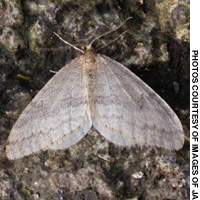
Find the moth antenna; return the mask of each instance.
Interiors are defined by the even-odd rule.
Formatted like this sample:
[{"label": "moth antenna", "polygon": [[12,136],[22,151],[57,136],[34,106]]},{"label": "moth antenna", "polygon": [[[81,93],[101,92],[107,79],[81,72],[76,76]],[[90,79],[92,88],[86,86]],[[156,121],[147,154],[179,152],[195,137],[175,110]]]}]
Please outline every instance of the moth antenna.
[{"label": "moth antenna", "polygon": [[91,47],[95,41],[99,40],[100,38],[105,36],[116,31],[122,27],[123,25],[124,27],[124,25],[128,20],[132,19],[132,17],[128,17],[125,21],[116,28],[106,32],[98,36],[91,41],[88,46]]},{"label": "moth antenna", "polygon": [[56,33],[54,32],[53,32],[55,36],[57,36],[61,41],[70,46],[76,50],[82,53],[83,55],[84,53],[85,52],[81,49],[70,43],[65,40],[60,36]]},{"label": "moth antenna", "polygon": [[97,49],[98,52],[99,50],[104,48],[115,42],[117,40],[127,33],[129,31],[125,30],[127,31],[122,32],[120,35],[110,42],[103,46]]}]

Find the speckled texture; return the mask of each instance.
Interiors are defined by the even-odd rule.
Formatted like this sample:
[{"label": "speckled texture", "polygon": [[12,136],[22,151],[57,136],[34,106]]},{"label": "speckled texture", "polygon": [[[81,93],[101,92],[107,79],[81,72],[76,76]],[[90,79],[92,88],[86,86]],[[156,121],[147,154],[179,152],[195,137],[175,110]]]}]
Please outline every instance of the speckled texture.
[{"label": "speckled texture", "polygon": [[[118,31],[96,42],[94,46],[98,53],[104,54],[116,60],[125,65],[140,77],[156,91],[159,95],[165,99],[178,115],[183,125],[186,137],[189,136],[189,9],[189,2],[185,0],[165,0],[143,1],[139,0],[115,1],[105,1],[101,0],[95,1],[72,1],[68,0],[58,1],[49,0],[27,1],[9,1],[3,0],[0,5],[0,14],[2,18],[0,26],[0,158],[0,199],[6,200],[13,199],[21,200],[28,199],[64,199],[77,200],[84,199],[91,200],[96,199],[137,200],[142,199],[149,200],[176,199],[185,200],[189,198],[189,145],[187,141],[182,149],[176,153],[160,149],[138,148],[129,149],[117,147],[109,143],[97,133],[92,132],[76,145],[65,151],[45,152],[12,162],[8,161],[5,156],[4,150],[10,130],[20,113],[31,99],[49,79],[53,74],[48,70],[58,70],[67,62],[76,57],[79,53],[65,45],[52,34],[53,30],[63,36],[62,37],[76,45],[81,46],[98,35],[117,26],[128,17],[134,17],[125,26]],[[99,49],[114,39],[125,30],[129,30],[125,36],[107,47]]]}]

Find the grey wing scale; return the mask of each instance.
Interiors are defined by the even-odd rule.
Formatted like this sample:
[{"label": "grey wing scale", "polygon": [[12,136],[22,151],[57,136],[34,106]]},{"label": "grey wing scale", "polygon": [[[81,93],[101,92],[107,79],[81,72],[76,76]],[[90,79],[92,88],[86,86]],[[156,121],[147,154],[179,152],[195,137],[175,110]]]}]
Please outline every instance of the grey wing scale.
[{"label": "grey wing scale", "polygon": [[125,146],[132,146],[136,145],[141,146],[152,146],[163,147],[169,149],[180,149],[184,142],[184,136],[182,126],[177,116],[167,104],[164,100],[163,100],[148,86],[140,79],[121,64],[105,56],[98,55],[96,61],[97,63],[95,99],[95,113],[93,121],[93,126],[106,138],[110,141],[116,144]]},{"label": "grey wing scale", "polygon": [[15,124],[11,131],[6,149],[7,157],[10,159],[16,159],[41,150],[53,149],[53,150],[66,148],[74,144],[87,134],[88,130],[91,128],[92,124],[89,114],[83,81],[83,77],[81,64],[79,63],[79,59],[74,59],[71,63],[62,68],[41,90],[34,98],[31,102],[25,109]]},{"label": "grey wing scale", "polygon": [[[169,149],[180,149],[184,142],[183,128],[177,116],[167,104],[154,91],[135,75],[119,63],[105,56],[97,55],[94,68],[91,68],[95,74],[94,78],[83,69],[89,67],[84,63],[87,59],[82,60],[79,58],[75,59],[60,70],[39,92],[25,109],[13,127],[9,136],[6,148],[7,157],[10,159],[16,159],[42,150],[53,149],[51,150],[64,149],[76,143],[85,136],[92,126],[106,138],[110,141],[116,144],[126,146],[152,146],[163,147]],[[88,80],[92,84],[88,86]]]}]

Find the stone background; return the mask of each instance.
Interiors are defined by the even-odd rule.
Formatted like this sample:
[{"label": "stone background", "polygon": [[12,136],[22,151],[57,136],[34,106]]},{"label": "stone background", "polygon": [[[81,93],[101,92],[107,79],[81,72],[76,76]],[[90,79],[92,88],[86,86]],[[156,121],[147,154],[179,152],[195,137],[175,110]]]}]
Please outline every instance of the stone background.
[{"label": "stone background", "polygon": [[[0,5],[0,199],[5,200],[15,199],[20,200],[47,200],[51,199],[66,200],[165,200],[184,200],[189,199],[189,143],[187,139],[182,150],[175,152],[161,149],[143,148],[121,148],[109,143],[93,131],[76,145],[64,151],[44,152],[15,161],[7,161],[4,150],[10,130],[19,115],[32,98],[53,75],[49,70],[58,70],[68,62],[80,54],[76,51],[63,43],[51,33],[55,31],[68,41],[78,46],[86,45],[92,39],[98,35],[115,28],[127,18],[132,17],[121,29],[114,33],[97,41],[94,46],[98,53],[104,54],[122,63],[144,80],[148,84],[172,107],[179,117],[184,127],[186,138],[189,138],[189,0],[94,0],[20,0],[1,0]],[[128,30],[127,34],[105,48],[100,48],[117,37],[122,32]]]}]

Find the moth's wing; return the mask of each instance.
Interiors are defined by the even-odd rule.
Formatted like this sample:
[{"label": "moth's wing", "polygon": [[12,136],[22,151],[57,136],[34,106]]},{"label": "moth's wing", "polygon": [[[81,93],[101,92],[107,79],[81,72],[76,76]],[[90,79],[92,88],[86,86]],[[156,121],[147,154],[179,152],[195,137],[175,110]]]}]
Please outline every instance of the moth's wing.
[{"label": "moth's wing", "polygon": [[177,116],[167,104],[164,100],[163,100],[148,86],[139,78],[121,64],[105,56],[98,55],[97,58],[96,86],[95,99],[95,112],[93,122],[94,127],[106,138],[113,143],[120,145],[132,146],[136,145],[141,146],[152,146],[163,147],[169,149],[180,149],[184,142],[184,136],[182,126]]},{"label": "moth's wing", "polygon": [[69,64],[68,64],[55,74],[53,77],[39,92],[25,109],[17,121],[12,129],[8,139],[8,144],[6,147],[7,158],[12,159],[16,159],[41,150],[53,149],[53,150],[66,148],[78,142],[88,131],[92,125],[90,114],[89,115],[85,91],[85,86],[83,76],[83,71],[81,66],[80,59],[75,59]]}]

